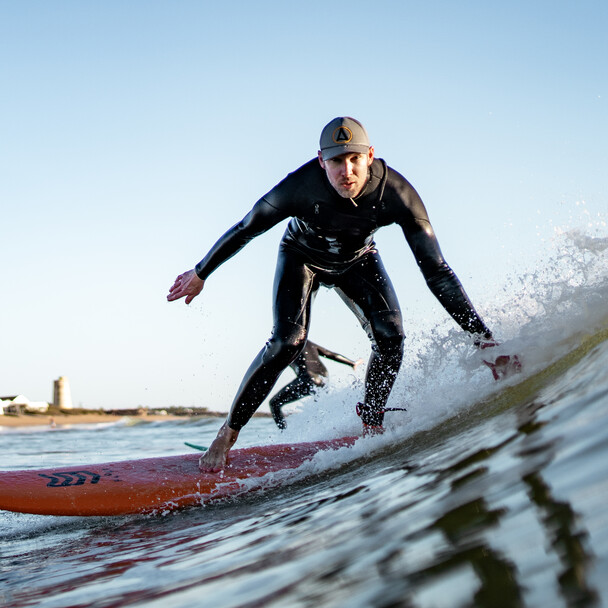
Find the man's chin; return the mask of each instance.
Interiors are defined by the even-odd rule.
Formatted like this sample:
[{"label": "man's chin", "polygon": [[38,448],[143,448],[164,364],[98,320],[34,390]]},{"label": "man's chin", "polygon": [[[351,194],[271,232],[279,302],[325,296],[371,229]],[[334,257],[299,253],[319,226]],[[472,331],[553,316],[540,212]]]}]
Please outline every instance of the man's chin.
[{"label": "man's chin", "polygon": [[355,190],[356,189],[340,188],[336,190],[340,196],[348,199],[352,198],[356,195]]}]

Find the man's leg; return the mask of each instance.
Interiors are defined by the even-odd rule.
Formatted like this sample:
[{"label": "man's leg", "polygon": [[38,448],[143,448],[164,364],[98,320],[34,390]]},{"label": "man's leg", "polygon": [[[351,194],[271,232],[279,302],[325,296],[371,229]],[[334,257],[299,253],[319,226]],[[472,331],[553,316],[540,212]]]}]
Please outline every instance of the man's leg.
[{"label": "man's leg", "polygon": [[374,340],[365,380],[365,399],[361,414],[362,421],[369,426],[382,426],[384,417],[384,409],[400,368],[403,356],[403,342],[404,338],[400,315],[393,311],[380,314],[371,314],[370,319]]},{"label": "man's leg", "polygon": [[281,374],[298,355],[305,346],[310,319],[311,300],[318,287],[314,273],[308,269],[299,256],[281,245],[275,274],[273,306],[274,325],[271,337],[253,361],[245,375],[234,400],[225,424],[207,452],[199,459],[199,466],[204,471],[217,471],[225,464],[227,454],[236,440],[239,431],[249,420],[270,392]]},{"label": "man's leg", "polygon": [[356,315],[372,342],[372,349],[365,380],[365,400],[359,409],[362,420],[366,426],[375,427],[383,426],[384,409],[400,368],[402,360],[404,335],[402,317],[396,294],[378,253],[373,251],[348,271],[336,286],[340,296]]},{"label": "man's leg", "polygon": [[242,427],[247,423],[270,392],[281,374],[297,356],[306,343],[306,332],[305,328],[291,324],[286,329],[293,331],[283,333],[273,332],[272,336],[251,364],[239,388],[226,421],[207,452],[199,460],[199,467],[204,471],[216,472],[225,465],[227,454],[234,444]]}]

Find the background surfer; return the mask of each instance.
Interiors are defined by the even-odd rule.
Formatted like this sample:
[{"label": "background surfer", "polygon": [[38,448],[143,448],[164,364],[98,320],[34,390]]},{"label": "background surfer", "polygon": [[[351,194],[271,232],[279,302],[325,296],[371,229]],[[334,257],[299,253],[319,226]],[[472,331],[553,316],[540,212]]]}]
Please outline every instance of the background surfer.
[{"label": "background surfer", "polygon": [[290,365],[296,374],[296,378],[289,383],[270,399],[269,405],[274,421],[280,429],[286,428],[286,422],[281,410],[284,405],[291,403],[311,394],[318,388],[325,386],[329,374],[327,368],[321,360],[321,356],[340,363],[348,365],[355,369],[363,360],[354,361],[342,355],[329,350],[308,340],[303,350]]},{"label": "background surfer", "polygon": [[209,449],[200,459],[200,468],[205,471],[221,471],[240,431],[268,395],[281,373],[301,352],[307,340],[312,300],[321,285],[334,288],[359,319],[372,342],[372,349],[366,374],[364,401],[355,408],[366,431],[381,430],[385,406],[402,361],[404,333],[401,312],[396,294],[379,255],[373,236],[378,228],[395,223],[400,226],[430,290],[462,329],[472,334],[476,345],[484,347],[496,344],[491,333],[475,310],[458,279],[443,257],[425,208],[417,192],[405,178],[375,156],[366,131],[360,122],[350,117],[337,117],[326,125],[321,134],[318,156],[290,174],[259,200],[245,217],[226,232],[196,266],[177,277],[167,297],[170,302],[184,297],[187,305],[202,291],[206,279],[221,264],[239,251],[252,239],[268,230],[284,219],[291,217],[280,244],[274,284],[273,330],[270,338],[249,367],[238,390],[227,418]]}]

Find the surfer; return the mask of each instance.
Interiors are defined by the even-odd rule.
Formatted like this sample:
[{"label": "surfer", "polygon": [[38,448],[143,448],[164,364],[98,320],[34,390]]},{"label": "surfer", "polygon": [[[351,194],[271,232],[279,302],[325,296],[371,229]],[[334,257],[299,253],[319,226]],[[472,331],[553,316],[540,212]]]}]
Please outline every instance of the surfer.
[{"label": "surfer", "polygon": [[329,350],[308,340],[303,350],[289,366],[296,372],[296,378],[286,385],[270,399],[269,405],[274,421],[280,429],[286,429],[286,422],[281,410],[284,405],[291,403],[311,394],[317,389],[326,385],[329,371],[319,357],[323,357],[350,366],[354,369],[363,362],[362,359],[354,361],[342,355]]},{"label": "surfer", "polygon": [[444,259],[424,205],[415,189],[403,176],[376,157],[365,129],[359,121],[349,117],[337,117],[322,129],[317,157],[298,168],[258,200],[246,216],[223,235],[196,266],[177,277],[167,297],[170,302],[184,297],[187,305],[200,294],[207,279],[221,264],[241,250],[248,242],[287,218],[291,218],[280,244],[274,282],[273,329],[270,338],[249,367],[237,392],[226,420],[209,449],[200,459],[200,468],[205,471],[220,471],[241,430],[268,395],[280,375],[298,356],[306,344],[313,298],[321,285],[334,288],[358,318],[371,341],[372,349],[366,373],[364,399],[355,407],[367,433],[381,431],[387,402],[402,361],[404,336],[402,315],[396,294],[374,241],[374,234],[380,227],[396,224],[400,227],[430,290],[461,328],[471,334],[475,345],[481,348],[496,345],[492,333],[475,310],[458,278]]}]

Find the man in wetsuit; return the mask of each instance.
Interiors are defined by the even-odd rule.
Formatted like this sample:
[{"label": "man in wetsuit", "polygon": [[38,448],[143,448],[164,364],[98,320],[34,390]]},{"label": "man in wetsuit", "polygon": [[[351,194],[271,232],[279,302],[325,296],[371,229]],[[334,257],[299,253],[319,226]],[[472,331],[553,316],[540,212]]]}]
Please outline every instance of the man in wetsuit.
[{"label": "man in wetsuit", "polygon": [[286,422],[281,410],[284,405],[291,403],[311,394],[318,388],[325,386],[328,376],[328,370],[320,358],[321,356],[334,361],[351,366],[354,370],[363,360],[353,361],[342,355],[329,350],[308,340],[304,348],[290,366],[296,374],[296,378],[285,386],[270,399],[269,405],[274,421],[280,429],[286,429]]},{"label": "man in wetsuit", "polygon": [[328,123],[322,131],[318,156],[290,174],[255,203],[250,212],[222,236],[195,268],[178,276],[167,297],[170,302],[184,297],[187,305],[201,292],[205,281],[220,265],[239,251],[251,240],[287,218],[291,218],[280,244],[274,283],[273,328],[271,337],[249,367],[235,397],[226,421],[208,450],[200,459],[199,466],[203,471],[220,471],[241,430],[268,395],[281,373],[301,352],[306,343],[313,297],[321,285],[333,287],[361,321],[372,343],[372,350],[366,374],[364,400],[355,408],[367,432],[382,429],[386,403],[402,361],[404,335],[401,312],[395,291],[384,267],[374,240],[376,229],[392,224],[399,225],[429,288],[450,315],[481,347],[494,344],[491,333],[473,307],[460,282],[443,257],[425,208],[417,192],[407,180],[375,155],[362,123],[348,117],[339,117]]}]

